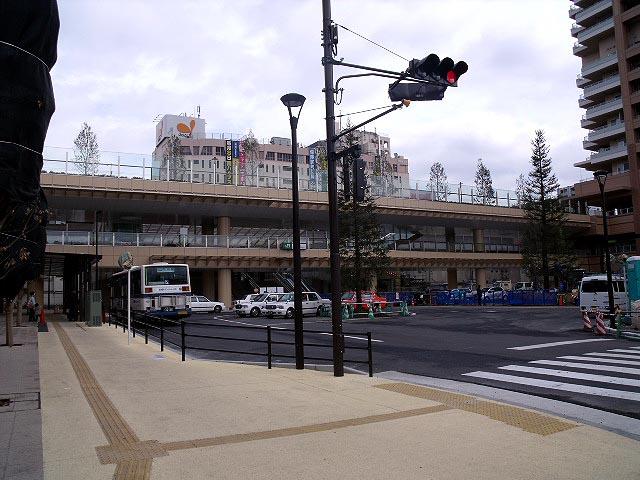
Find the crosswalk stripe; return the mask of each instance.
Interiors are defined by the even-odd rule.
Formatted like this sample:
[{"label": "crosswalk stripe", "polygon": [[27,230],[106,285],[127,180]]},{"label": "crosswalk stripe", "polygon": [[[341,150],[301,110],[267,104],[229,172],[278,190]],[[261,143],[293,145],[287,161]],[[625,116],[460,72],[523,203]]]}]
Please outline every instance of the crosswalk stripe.
[{"label": "crosswalk stripe", "polygon": [[640,349],[640,346],[632,346],[629,348],[636,349]]},{"label": "crosswalk stripe", "polygon": [[640,401],[640,393],[603,388],[584,385],[559,382],[509,375],[479,371],[462,374],[467,376],[518,384],[533,386],[550,389],[598,396],[602,396],[636,401]]},{"label": "crosswalk stripe", "polygon": [[526,350],[543,348],[559,346],[573,344],[593,342],[610,341],[615,340],[608,338],[596,338],[592,339],[585,339],[579,340],[563,341],[547,343],[513,347],[506,348],[512,350]]},{"label": "crosswalk stripe", "polygon": [[637,387],[640,387],[640,380],[602,375],[583,373],[570,371],[542,368],[514,365],[503,366],[498,369],[505,370],[516,371],[524,373],[529,373],[541,375],[552,376],[590,381],[602,383],[607,383]]},{"label": "crosswalk stripe", "polygon": [[576,360],[588,362],[599,362],[616,364],[629,365],[640,366],[640,361],[636,362],[628,360],[624,360],[604,358],[591,357],[577,356],[561,356],[556,358],[571,360]]},{"label": "crosswalk stripe", "polygon": [[636,355],[640,355],[640,351],[636,350],[626,349],[613,349],[611,350],[606,351],[608,352],[627,353]]},{"label": "crosswalk stripe", "polygon": [[634,355],[630,355],[604,352],[605,353],[597,352],[588,352],[590,353],[585,353],[584,355],[601,357],[605,357],[620,358],[634,360],[640,360],[638,356]]},{"label": "crosswalk stripe", "polygon": [[574,368],[601,371],[609,371],[636,375],[640,375],[640,368],[631,368],[608,365],[601,365],[582,363],[569,362],[549,360],[538,360],[529,362],[530,363]]}]

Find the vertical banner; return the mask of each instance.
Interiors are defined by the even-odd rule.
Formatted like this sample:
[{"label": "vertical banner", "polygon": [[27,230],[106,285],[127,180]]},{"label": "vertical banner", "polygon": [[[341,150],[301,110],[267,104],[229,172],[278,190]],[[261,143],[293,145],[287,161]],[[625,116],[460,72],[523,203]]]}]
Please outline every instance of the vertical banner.
[{"label": "vertical banner", "polygon": [[232,154],[232,141],[227,139],[225,143],[226,149],[225,174],[225,184],[233,184],[233,177]]},{"label": "vertical banner", "polygon": [[[239,163],[240,185],[247,185],[246,170],[246,159],[243,142],[241,140],[240,144],[239,159]],[[251,184],[253,183],[253,179],[249,179]]]},{"label": "vertical banner", "polygon": [[[240,141],[232,141],[232,175],[239,175],[239,171],[238,164],[239,166],[240,148]],[[237,177],[232,183],[239,184]]]},{"label": "vertical banner", "polygon": [[315,148],[310,148],[309,151],[309,190],[316,190],[317,174],[317,153]]},{"label": "vertical banner", "polygon": [[326,148],[319,148],[317,152],[317,159],[319,174],[318,172],[319,191],[328,191],[328,163],[327,159]]}]

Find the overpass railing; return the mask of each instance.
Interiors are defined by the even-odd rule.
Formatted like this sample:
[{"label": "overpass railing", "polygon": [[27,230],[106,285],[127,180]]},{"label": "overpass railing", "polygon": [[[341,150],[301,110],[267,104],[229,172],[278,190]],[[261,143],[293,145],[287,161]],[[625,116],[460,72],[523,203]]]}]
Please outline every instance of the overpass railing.
[{"label": "overpass railing", "polygon": [[[233,163],[228,169],[222,159],[193,159],[188,156],[178,162],[154,162],[152,155],[116,152],[100,152],[99,160],[95,162],[81,162],[74,159],[72,148],[45,147],[42,172],[46,173],[146,180],[160,182],[170,182],[254,187],[259,188],[292,189],[290,163],[284,162],[272,173],[259,162],[242,166]],[[474,186],[465,185],[461,183],[433,182],[426,180],[403,177],[397,174],[389,175],[370,175],[368,179],[370,190],[374,197],[388,197],[518,208],[520,204],[516,191],[496,189],[490,194],[484,195]],[[304,163],[299,168],[299,191],[326,192],[328,183],[327,172],[321,169],[312,169]],[[177,187],[176,192],[182,193]]]},{"label": "overpass railing", "polygon": [[[176,234],[137,233],[121,232],[97,232],[98,245],[107,246],[152,247],[215,248],[249,249],[254,248],[276,250],[293,250],[292,237],[264,236]],[[416,251],[472,253],[520,253],[520,244],[477,244],[461,242],[421,241],[410,242],[399,240],[385,240],[388,250],[405,251]],[[96,232],[86,231],[65,231],[47,230],[47,245],[68,245],[95,246]],[[317,237],[301,237],[301,250],[327,250],[329,246],[329,238]]]}]

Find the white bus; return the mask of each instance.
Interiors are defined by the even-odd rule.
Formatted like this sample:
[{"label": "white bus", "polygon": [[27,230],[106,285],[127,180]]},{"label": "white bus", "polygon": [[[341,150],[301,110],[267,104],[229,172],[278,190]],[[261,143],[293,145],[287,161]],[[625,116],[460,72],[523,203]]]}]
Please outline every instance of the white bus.
[{"label": "white bus", "polygon": [[[130,269],[131,281],[131,307],[132,311],[147,313],[153,315],[179,318],[190,315],[189,300],[191,293],[189,266],[185,264],[156,263],[147,265],[134,266]],[[115,274],[109,279],[111,307],[115,309],[126,310],[127,306],[127,270]]]},{"label": "white bus", "polygon": [[[581,311],[593,309],[608,310],[609,303],[608,300],[607,275],[593,275],[584,277],[580,284],[580,307]],[[627,295],[624,278],[619,276],[613,275],[612,282],[614,301],[614,306],[617,305],[625,311],[627,307]]]}]

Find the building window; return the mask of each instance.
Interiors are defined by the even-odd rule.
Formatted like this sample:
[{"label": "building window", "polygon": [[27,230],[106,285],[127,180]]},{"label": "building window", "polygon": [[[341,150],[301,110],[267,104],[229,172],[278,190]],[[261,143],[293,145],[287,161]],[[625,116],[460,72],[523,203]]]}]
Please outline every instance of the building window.
[{"label": "building window", "polygon": [[214,154],[222,156],[226,155],[225,147],[216,146],[215,149],[216,153]]},{"label": "building window", "polygon": [[198,146],[194,146],[192,147],[193,153],[193,155],[199,155],[199,151],[200,147]]},{"label": "building window", "polygon": [[209,174],[209,183],[212,183],[212,174]]},{"label": "building window", "polygon": [[199,160],[195,159],[194,158],[193,163],[194,166],[199,165]]},{"label": "building window", "polygon": [[212,167],[212,160],[209,160],[208,163],[208,168],[211,169]]},{"label": "building window", "polygon": [[398,172],[398,165],[396,164],[393,165],[393,170],[394,172]]},{"label": "building window", "polygon": [[283,171],[288,171],[286,172],[292,171],[292,167],[287,165],[284,165],[282,168]]},{"label": "building window", "polygon": [[211,146],[203,146],[201,150],[201,154],[204,155],[212,155],[213,153],[213,147]]},{"label": "building window", "polygon": [[272,151],[267,151],[266,154],[266,160],[275,160],[275,153]]},{"label": "building window", "polygon": [[189,146],[181,146],[180,149],[181,154],[184,155],[191,155],[191,150]]},{"label": "building window", "polygon": [[220,167],[219,162],[220,161],[216,160],[216,169],[219,169]]}]

